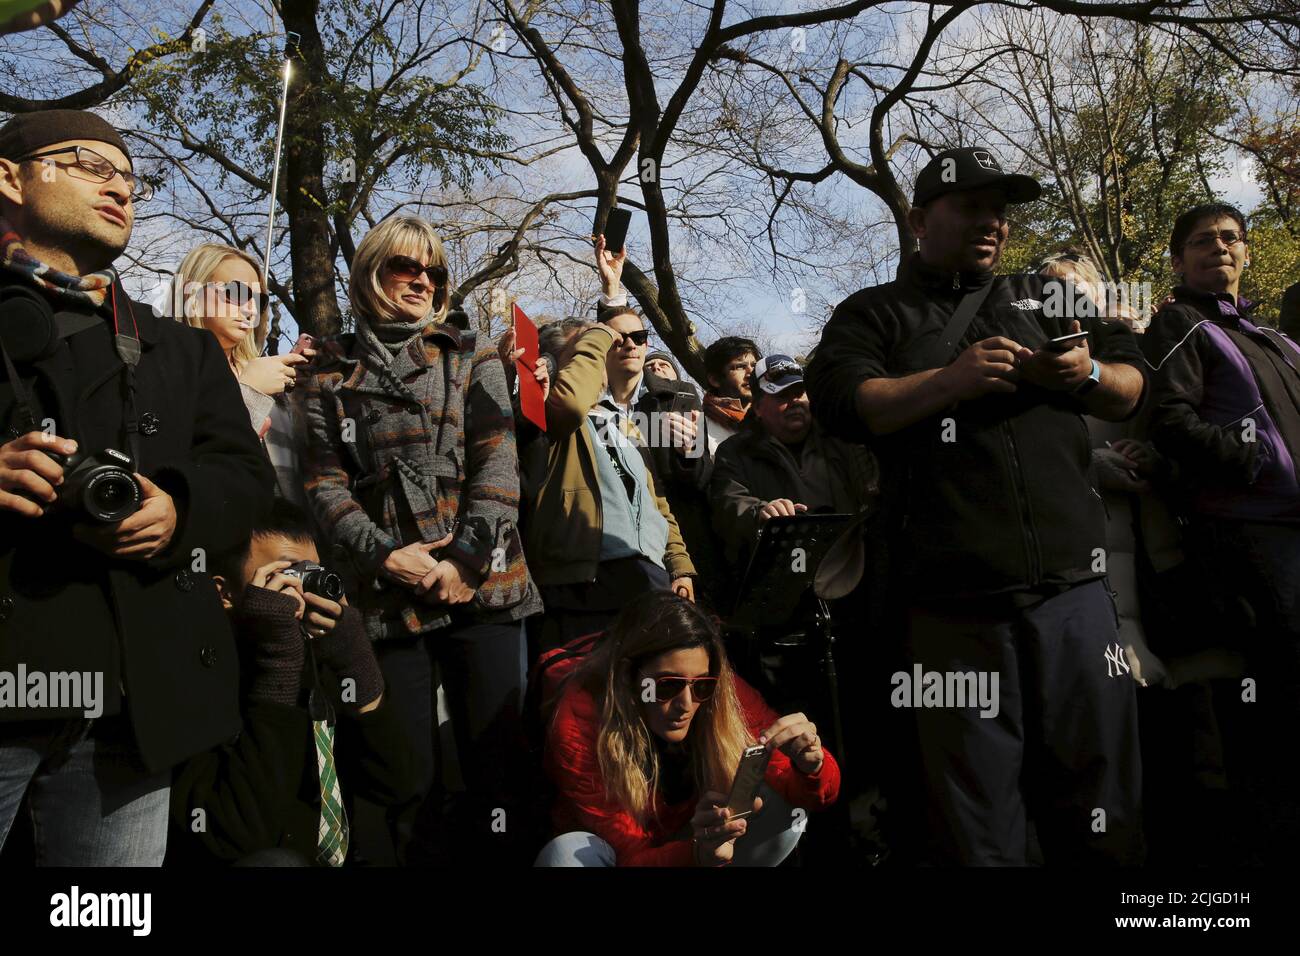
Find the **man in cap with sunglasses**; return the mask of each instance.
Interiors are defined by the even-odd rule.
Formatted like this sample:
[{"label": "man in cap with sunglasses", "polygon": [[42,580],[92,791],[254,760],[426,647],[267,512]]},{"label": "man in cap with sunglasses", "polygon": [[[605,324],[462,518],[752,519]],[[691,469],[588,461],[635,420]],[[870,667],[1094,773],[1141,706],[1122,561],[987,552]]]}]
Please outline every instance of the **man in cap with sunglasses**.
[{"label": "man in cap with sunglasses", "polygon": [[[1116,613],[1105,575],[1105,515],[1089,478],[1089,437],[1083,414],[1118,422],[1137,413],[1146,387],[1140,350],[1123,323],[1055,314],[1041,276],[994,274],[1008,237],[1008,205],[1038,199],[1041,187],[1030,177],[1005,173],[992,151],[979,147],[944,150],[920,170],[908,222],[920,245],[893,282],[861,291],[838,305],[807,372],[814,410],[829,431],[872,445],[881,459],[885,507],[889,514],[891,579],[879,592],[898,604],[903,636],[895,674],[879,673],[872,689],[910,717],[918,749],[902,756],[914,760],[927,820],[913,820],[925,857],[963,864],[1023,865],[1028,857],[1028,816],[1032,813],[1047,862],[1137,862],[1141,859],[1140,773],[1134,688],[1117,634]],[[1001,674],[1000,717],[986,720],[973,705],[920,707],[894,693],[898,673],[909,676],[915,666],[951,674]]]},{"label": "man in cap with sunglasses", "polygon": [[[51,110],[18,115],[0,128],[0,341],[5,347],[0,392],[0,844],[4,841],[25,794],[44,824],[36,835],[36,863],[52,865],[159,865],[165,848],[170,767],[238,732],[236,655],[220,608],[200,582],[212,557],[246,540],[252,514],[269,494],[272,478],[217,340],[210,333],[159,319],[149,307],[128,298],[112,266],[129,241],[138,203],[149,198],[153,190],[136,172],[121,134],[96,114],[74,110]],[[103,694],[90,708],[53,697],[13,699],[2,692],[6,675],[95,675]],[[96,484],[83,483],[75,454],[101,456]],[[91,492],[111,486],[122,499]]]}]

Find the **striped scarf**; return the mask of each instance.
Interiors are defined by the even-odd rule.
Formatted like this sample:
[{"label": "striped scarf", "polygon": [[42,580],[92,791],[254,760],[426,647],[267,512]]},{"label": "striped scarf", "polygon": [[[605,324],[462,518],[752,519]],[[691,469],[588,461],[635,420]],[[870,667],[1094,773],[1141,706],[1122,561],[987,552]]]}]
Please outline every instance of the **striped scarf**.
[{"label": "striped scarf", "polygon": [[111,268],[85,276],[75,276],[54,269],[32,256],[25,248],[19,235],[6,220],[0,217],[0,268],[15,274],[67,303],[97,308],[103,304],[110,288],[117,277],[115,271]]}]

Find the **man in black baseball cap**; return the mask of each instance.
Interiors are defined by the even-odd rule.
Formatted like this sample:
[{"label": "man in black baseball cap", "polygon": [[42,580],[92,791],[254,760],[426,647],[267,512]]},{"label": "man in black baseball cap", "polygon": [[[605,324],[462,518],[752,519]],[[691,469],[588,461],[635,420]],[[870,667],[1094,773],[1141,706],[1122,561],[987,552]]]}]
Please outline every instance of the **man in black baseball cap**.
[{"label": "man in black baseball cap", "polygon": [[[36,863],[69,866],[161,865],[165,846],[171,766],[239,732],[238,671],[229,624],[202,582],[211,559],[246,542],[253,514],[268,501],[273,478],[220,345],[210,332],[167,320],[126,294],[112,265],[130,239],[137,202],[148,198],[150,187],[135,175],[123,137],[101,117],[80,110],[55,110],[19,115],[0,128],[0,486],[0,846],[25,796],[41,824]],[[85,674],[101,689],[93,702],[57,694],[5,699],[4,680],[20,673],[44,675],[48,687]]]},{"label": "man in black baseball cap", "polygon": [[[1007,173],[988,147],[941,151],[920,171],[908,220],[920,250],[904,260],[898,280],[853,294],[835,309],[807,372],[817,419],[834,434],[870,443],[881,460],[892,578],[881,584],[878,599],[901,603],[894,676],[928,672],[1001,675],[998,717],[988,719],[972,706],[913,707],[920,691],[887,709],[920,748],[898,756],[915,762],[912,793],[904,786],[890,806],[919,807],[909,851],[925,859],[966,864],[1025,864],[1028,814],[1033,813],[1048,862],[1137,862],[1141,857],[1140,770],[1133,680],[1104,663],[1120,654],[1115,610],[1105,579],[1105,515],[1089,479],[1089,440],[1083,414],[1118,422],[1137,413],[1145,388],[1141,354],[1128,327],[1091,317],[1073,320],[1044,308],[1046,280],[1036,275],[994,275],[1009,234],[1007,207],[1039,197],[1039,185],[1031,177]],[[1098,807],[1106,813],[1105,831],[1092,829]]]}]

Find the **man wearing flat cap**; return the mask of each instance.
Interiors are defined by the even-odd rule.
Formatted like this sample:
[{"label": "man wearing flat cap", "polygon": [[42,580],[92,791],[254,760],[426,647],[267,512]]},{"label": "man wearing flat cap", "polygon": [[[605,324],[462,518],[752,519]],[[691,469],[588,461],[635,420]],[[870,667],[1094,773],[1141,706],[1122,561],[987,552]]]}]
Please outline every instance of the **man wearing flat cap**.
[{"label": "man wearing flat cap", "polygon": [[[909,223],[920,244],[893,282],[860,291],[837,306],[808,371],[809,391],[817,418],[834,434],[871,444],[881,461],[892,578],[880,591],[898,603],[898,642],[877,639],[882,653],[898,655],[873,681],[869,694],[887,696],[910,741],[905,754],[918,787],[915,849],[932,862],[1023,866],[1032,818],[1047,863],[1138,863],[1142,856],[1139,758],[1134,685],[1119,645],[1114,604],[1105,574],[1104,508],[1089,479],[1090,442],[1084,414],[1119,422],[1136,414],[1146,389],[1141,353],[1124,324],[1067,315],[1039,275],[994,275],[1008,235],[1007,205],[1037,199],[1040,186],[1030,177],[1005,173],[992,150],[978,147],[941,151],[918,174]],[[953,689],[978,679],[997,689],[996,707],[961,698]]]},{"label": "man wearing flat cap", "polygon": [[218,343],[211,333],[166,320],[127,296],[112,265],[129,241],[137,207],[153,190],[137,174],[122,136],[100,117],[80,110],[52,110],[19,115],[0,128],[0,587],[0,845],[4,844],[25,795],[31,812],[38,865],[160,865],[165,849],[170,767],[239,731],[237,661],[228,625],[206,574],[213,557],[246,541],[252,516],[270,494],[272,478]]}]

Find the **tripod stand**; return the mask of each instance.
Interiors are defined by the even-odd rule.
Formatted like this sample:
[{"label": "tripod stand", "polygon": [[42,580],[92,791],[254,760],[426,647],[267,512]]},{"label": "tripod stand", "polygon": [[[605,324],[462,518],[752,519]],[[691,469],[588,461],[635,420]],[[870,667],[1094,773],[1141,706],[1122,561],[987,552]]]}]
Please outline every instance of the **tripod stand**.
[{"label": "tripod stand", "polygon": [[779,653],[782,648],[810,648],[819,660],[831,723],[832,752],[843,762],[845,745],[834,651],[836,637],[835,624],[828,604],[813,594],[813,577],[823,557],[852,519],[848,514],[807,514],[770,519],[763,527],[743,579],[728,628],[744,637],[746,649],[756,658],[761,658],[764,644]]}]

